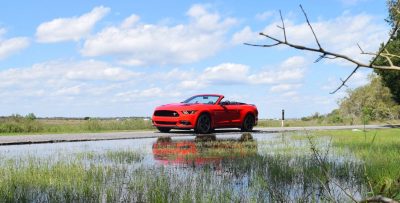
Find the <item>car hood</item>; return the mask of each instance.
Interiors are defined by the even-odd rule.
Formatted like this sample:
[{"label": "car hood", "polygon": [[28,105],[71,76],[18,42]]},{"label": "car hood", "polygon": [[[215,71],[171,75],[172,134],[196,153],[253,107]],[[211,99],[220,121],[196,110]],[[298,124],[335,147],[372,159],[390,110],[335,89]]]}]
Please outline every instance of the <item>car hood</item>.
[{"label": "car hood", "polygon": [[203,104],[194,104],[178,103],[171,103],[173,104],[168,104],[159,106],[155,109],[158,110],[185,110],[194,109],[200,106],[205,105]]}]

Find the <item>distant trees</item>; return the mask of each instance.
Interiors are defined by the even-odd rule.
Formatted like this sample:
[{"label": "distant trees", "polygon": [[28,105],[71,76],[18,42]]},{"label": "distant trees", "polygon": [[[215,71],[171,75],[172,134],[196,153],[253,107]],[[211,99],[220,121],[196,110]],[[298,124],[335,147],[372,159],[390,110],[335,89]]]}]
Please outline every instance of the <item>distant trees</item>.
[{"label": "distant trees", "polygon": [[357,88],[353,90],[348,90],[347,94],[344,98],[339,101],[339,106],[338,113],[345,119],[349,120],[353,123],[357,120],[361,120],[362,122],[367,123],[371,120],[382,120],[399,119],[400,115],[400,107],[395,101],[391,92],[389,88],[384,86],[380,77],[372,73],[369,77],[370,83],[364,86]]}]

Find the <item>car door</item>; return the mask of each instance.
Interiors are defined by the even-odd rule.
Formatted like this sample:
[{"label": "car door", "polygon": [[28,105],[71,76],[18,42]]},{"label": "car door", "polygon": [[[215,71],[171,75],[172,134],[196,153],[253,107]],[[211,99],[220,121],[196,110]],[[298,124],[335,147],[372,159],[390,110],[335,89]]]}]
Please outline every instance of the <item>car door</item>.
[{"label": "car door", "polygon": [[214,105],[211,111],[212,115],[213,115],[215,127],[223,127],[228,125],[231,123],[232,117],[231,113],[227,105]]},{"label": "car door", "polygon": [[232,104],[230,104],[225,106],[227,110],[227,114],[229,115],[227,115],[229,118],[229,125],[235,125],[240,122],[240,109],[238,105]]}]

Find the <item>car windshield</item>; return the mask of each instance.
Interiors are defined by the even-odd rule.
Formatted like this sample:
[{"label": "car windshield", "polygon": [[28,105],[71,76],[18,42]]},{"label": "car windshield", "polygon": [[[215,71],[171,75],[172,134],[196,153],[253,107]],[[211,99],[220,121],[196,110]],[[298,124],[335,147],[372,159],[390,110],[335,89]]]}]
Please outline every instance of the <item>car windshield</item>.
[{"label": "car windshield", "polygon": [[214,104],[218,101],[219,97],[219,96],[200,95],[199,96],[195,96],[188,99],[182,102],[183,103],[193,104],[197,103],[206,104]]}]

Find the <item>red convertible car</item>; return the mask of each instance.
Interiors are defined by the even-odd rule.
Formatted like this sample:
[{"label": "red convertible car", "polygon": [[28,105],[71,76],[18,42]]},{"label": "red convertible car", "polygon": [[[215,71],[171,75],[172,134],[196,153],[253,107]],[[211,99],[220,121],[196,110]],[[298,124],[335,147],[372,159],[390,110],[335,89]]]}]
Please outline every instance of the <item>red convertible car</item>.
[{"label": "red convertible car", "polygon": [[251,131],[256,124],[257,126],[258,116],[258,111],[255,105],[247,104],[244,103],[225,100],[223,95],[211,94],[205,94],[203,95],[196,95],[180,103],[163,105],[156,108],[152,118],[153,125],[157,127],[160,132],[168,132],[172,129],[194,129],[196,133],[204,134],[209,133],[216,128],[239,128],[243,131]]}]

